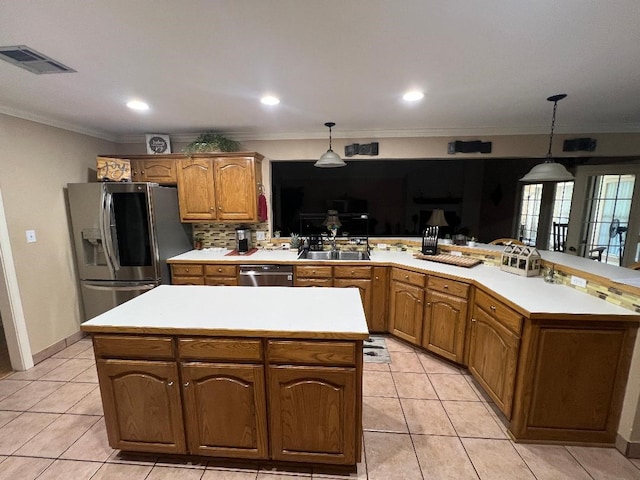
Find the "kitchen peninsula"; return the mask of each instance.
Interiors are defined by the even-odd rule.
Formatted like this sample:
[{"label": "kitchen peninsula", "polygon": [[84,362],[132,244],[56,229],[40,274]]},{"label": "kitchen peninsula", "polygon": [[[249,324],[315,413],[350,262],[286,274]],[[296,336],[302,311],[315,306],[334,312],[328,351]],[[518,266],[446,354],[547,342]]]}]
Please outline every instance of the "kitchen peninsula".
[{"label": "kitchen peninsula", "polygon": [[[486,260],[487,264],[466,268],[417,259],[408,251],[372,251],[370,260],[351,261],[333,260],[299,260],[295,252],[260,250],[248,257],[228,256],[228,250],[216,249],[191,251],[169,259],[174,283],[208,285],[217,285],[223,275],[226,282],[236,281],[239,265],[289,264],[294,266],[294,287],[318,285],[356,288],[360,291],[370,331],[387,333],[466,368],[502,413],[512,438],[525,442],[613,444],[619,442],[618,429],[640,315],[631,305],[638,303],[638,272],[556,252],[542,252],[544,268],[554,267],[558,275],[576,275],[604,290],[592,295],[560,283],[547,283],[540,277],[524,277],[505,272],[498,267],[501,249],[486,245],[486,249],[460,247],[460,251],[471,252]],[[616,304],[617,297],[629,303],[628,309]]]},{"label": "kitchen peninsula", "polygon": [[369,335],[358,292],[350,289],[309,289],[176,286],[162,285],[85,323],[81,328],[92,335],[109,442],[113,448],[129,451],[184,454],[301,463],[353,466],[360,460],[362,429],[362,343]]}]

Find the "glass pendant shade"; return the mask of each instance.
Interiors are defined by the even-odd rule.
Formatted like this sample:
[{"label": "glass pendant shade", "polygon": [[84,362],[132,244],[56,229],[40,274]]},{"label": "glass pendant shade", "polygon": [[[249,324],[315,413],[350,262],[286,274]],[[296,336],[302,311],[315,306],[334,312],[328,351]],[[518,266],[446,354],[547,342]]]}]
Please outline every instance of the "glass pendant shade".
[{"label": "glass pendant shade", "polygon": [[529,183],[552,182],[561,182],[573,180],[574,176],[562,165],[554,161],[551,154],[556,114],[557,106],[557,102],[565,98],[567,94],[559,94],[548,97],[547,100],[554,103],[548,151],[545,162],[541,164],[534,166],[525,176],[520,179],[521,182]]},{"label": "glass pendant shade", "polygon": [[551,160],[548,160],[543,163],[535,166],[523,177],[519,181],[527,183],[552,182],[559,182],[570,181],[574,179],[574,176],[562,165]]},{"label": "glass pendant shade", "polygon": [[332,145],[331,128],[336,124],[333,122],[328,122],[324,125],[329,128],[329,149],[314,163],[314,167],[325,168],[333,168],[346,166],[346,163],[341,159],[339,155],[335,153],[332,149]]},{"label": "glass pendant shade", "polygon": [[314,164],[315,167],[324,168],[332,168],[346,166],[346,163],[341,159],[339,155],[334,152],[334,151],[330,149],[322,155]]}]

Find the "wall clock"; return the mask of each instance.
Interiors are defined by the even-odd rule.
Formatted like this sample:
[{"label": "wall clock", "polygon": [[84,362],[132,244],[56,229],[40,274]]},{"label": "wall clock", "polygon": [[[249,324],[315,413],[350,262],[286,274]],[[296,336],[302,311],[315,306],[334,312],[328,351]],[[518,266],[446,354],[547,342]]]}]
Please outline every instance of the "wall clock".
[{"label": "wall clock", "polygon": [[171,153],[170,140],[169,135],[159,134],[147,134],[146,137],[147,154],[166,154]]}]

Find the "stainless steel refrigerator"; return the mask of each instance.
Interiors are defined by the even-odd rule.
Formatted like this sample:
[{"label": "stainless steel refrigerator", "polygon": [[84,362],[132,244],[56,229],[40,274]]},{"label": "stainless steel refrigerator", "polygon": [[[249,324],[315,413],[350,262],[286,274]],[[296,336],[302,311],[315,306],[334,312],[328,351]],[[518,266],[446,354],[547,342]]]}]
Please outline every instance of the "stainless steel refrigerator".
[{"label": "stainless steel refrigerator", "polygon": [[115,183],[102,183],[68,184],[68,196],[77,267],[80,279],[85,321],[163,283],[170,283],[170,273],[165,259],[192,249],[191,227],[180,223],[177,192],[175,188],[158,186],[152,183]]}]

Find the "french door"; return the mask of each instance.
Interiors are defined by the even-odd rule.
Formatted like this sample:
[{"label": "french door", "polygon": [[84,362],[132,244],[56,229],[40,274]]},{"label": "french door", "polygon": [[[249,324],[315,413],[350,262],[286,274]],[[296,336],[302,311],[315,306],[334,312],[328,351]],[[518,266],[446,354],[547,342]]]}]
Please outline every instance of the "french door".
[{"label": "french door", "polygon": [[594,252],[600,252],[602,262],[623,266],[638,261],[640,253],[640,165],[613,165],[581,166],[577,168],[567,241],[568,250],[584,257],[594,258]]}]

